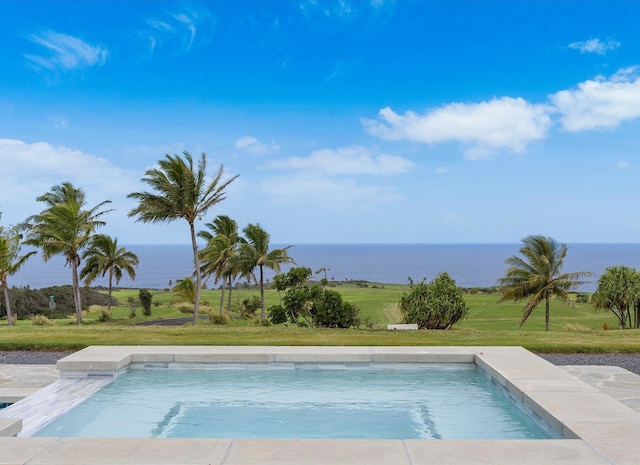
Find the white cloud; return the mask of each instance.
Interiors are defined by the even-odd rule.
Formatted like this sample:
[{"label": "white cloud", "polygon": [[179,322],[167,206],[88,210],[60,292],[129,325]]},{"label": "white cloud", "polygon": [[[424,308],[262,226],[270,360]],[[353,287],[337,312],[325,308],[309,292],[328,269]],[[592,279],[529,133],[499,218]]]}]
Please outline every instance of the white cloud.
[{"label": "white cloud", "polygon": [[402,196],[396,192],[394,188],[381,185],[363,184],[361,176],[385,176],[401,174],[409,171],[413,165],[411,161],[398,156],[372,153],[369,149],[359,146],[350,146],[345,148],[316,150],[307,157],[292,157],[267,163],[263,168],[281,171],[291,171],[288,175],[270,179],[264,183],[264,191],[273,202],[296,205],[313,205],[318,208],[349,214],[372,208],[378,203],[401,200]]},{"label": "white cloud", "polygon": [[550,100],[555,106],[560,115],[560,121],[564,129],[571,132],[614,127],[625,121],[640,117],[640,79],[635,72],[635,68],[627,68],[619,71],[610,78],[598,77],[593,80],[588,80],[578,84],[577,88],[558,92],[550,96]]},{"label": "white cloud", "polygon": [[27,143],[23,141],[10,139],[0,139],[0,162],[3,167],[3,180],[0,192],[0,209],[3,213],[3,223],[12,224],[22,221],[27,217],[40,211],[42,207],[35,199],[49,191],[51,187],[69,181],[86,192],[89,205],[93,206],[105,200],[113,200],[112,208],[117,208],[122,216],[126,216],[131,204],[126,198],[126,194],[139,189],[140,174],[128,172],[101,158],[62,146],[56,147],[45,142]]},{"label": "white cloud", "polygon": [[32,62],[33,66],[37,69],[43,68],[54,71],[59,70],[71,70],[103,65],[106,60],[108,53],[106,48],[90,44],[78,38],[72,36],[51,31],[46,31],[39,35],[32,35],[28,38],[33,42],[46,48],[47,53],[44,55],[26,55],[25,57]]},{"label": "white cloud", "polygon": [[392,189],[387,187],[370,185],[363,186],[358,184],[353,178],[337,179],[327,176],[305,172],[289,176],[276,177],[264,182],[263,187],[264,192],[272,202],[291,205],[306,205],[345,214],[357,214],[370,209],[380,202],[401,201],[401,196]]},{"label": "white cloud", "polygon": [[504,97],[478,103],[452,103],[429,111],[422,116],[411,111],[401,115],[387,107],[379,111],[379,120],[363,120],[364,128],[372,135],[388,140],[407,140],[432,144],[453,141],[461,142],[470,146],[466,154],[467,158],[475,159],[492,157],[498,150],[505,150],[517,153],[523,152],[528,144],[545,137],[551,123],[546,106],[529,103],[521,98]]},{"label": "white cloud", "polygon": [[614,50],[620,46],[620,42],[612,40],[609,40],[605,42],[601,42],[598,38],[595,38],[584,41],[579,41],[569,44],[570,48],[578,50],[582,53],[593,53],[603,55],[608,51]]},{"label": "white cloud", "polygon": [[275,152],[279,150],[279,146],[272,142],[271,145],[269,145],[262,143],[253,136],[248,135],[239,139],[235,142],[234,147],[240,150],[256,155],[264,155]]},{"label": "white cloud", "polygon": [[449,172],[448,168],[444,167],[437,167],[434,172],[437,174],[445,174]]},{"label": "white cloud", "polygon": [[323,149],[315,151],[308,157],[294,157],[270,162],[266,167],[273,169],[290,169],[304,171],[315,171],[330,175],[356,175],[360,174],[373,175],[393,175],[408,172],[414,164],[409,160],[395,155],[381,154],[373,154],[366,148],[359,145],[336,149]]},{"label": "white cloud", "polygon": [[621,160],[620,160],[616,162],[616,168],[619,169],[627,169],[631,166],[630,165],[627,161]]}]

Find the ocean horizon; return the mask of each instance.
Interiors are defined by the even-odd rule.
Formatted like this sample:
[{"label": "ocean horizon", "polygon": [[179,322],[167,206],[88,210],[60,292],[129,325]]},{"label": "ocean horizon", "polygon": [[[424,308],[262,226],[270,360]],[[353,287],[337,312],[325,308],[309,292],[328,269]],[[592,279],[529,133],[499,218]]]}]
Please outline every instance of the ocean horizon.
[{"label": "ocean horizon", "polygon": [[[295,244],[289,251],[297,266],[309,267],[314,273],[322,268],[326,269],[327,279],[336,281],[357,280],[389,284],[407,284],[410,278],[413,282],[433,279],[439,272],[446,272],[462,287],[494,287],[498,279],[503,276],[506,269],[505,259],[518,253],[521,243],[507,244]],[[138,255],[140,264],[136,271],[136,278],[133,282],[126,274],[116,287],[160,289],[166,288],[176,281],[192,274],[193,268],[191,244],[165,245],[132,245],[123,246]],[[616,243],[590,244],[570,244],[563,268],[563,272],[589,271],[595,274],[579,291],[590,292],[595,291],[597,278],[610,266],[619,265],[640,268],[640,244],[620,244]],[[10,287],[29,287],[35,289],[52,286],[71,284],[71,272],[62,256],[55,256],[45,263],[39,254],[31,257],[19,272],[7,280]],[[108,286],[107,278],[99,278],[91,286]],[[271,280],[275,273],[265,269],[265,279]],[[210,280],[206,283],[209,288],[218,287]],[[325,275],[319,272],[314,278],[319,279]],[[271,248],[280,248],[283,244],[274,244]],[[284,266],[281,272],[286,272],[291,266]]]}]

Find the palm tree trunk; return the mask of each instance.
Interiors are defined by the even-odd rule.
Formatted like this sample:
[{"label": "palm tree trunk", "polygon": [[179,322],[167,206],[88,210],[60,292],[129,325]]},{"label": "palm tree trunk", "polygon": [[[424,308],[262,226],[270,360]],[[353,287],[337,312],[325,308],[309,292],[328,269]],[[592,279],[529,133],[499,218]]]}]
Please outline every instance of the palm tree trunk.
[{"label": "palm tree trunk", "polygon": [[545,297],[546,302],[545,323],[545,331],[549,332],[549,326],[550,302],[550,294],[547,290]]},{"label": "palm tree trunk", "polygon": [[227,311],[231,312],[232,291],[232,280],[231,276],[229,276],[228,281],[228,294]]},{"label": "palm tree trunk", "polygon": [[108,298],[109,298],[107,306],[107,311],[110,316],[111,313],[111,309],[112,289],[112,284],[113,270],[111,266],[109,269],[108,294]]},{"label": "palm tree trunk", "polygon": [[194,308],[192,324],[196,325],[198,317],[199,306],[200,302],[201,280],[201,273],[199,263],[196,238],[195,229],[193,222],[189,222],[191,235],[192,245],[194,260],[194,265],[196,277],[196,292],[194,304]]},{"label": "palm tree trunk", "polygon": [[5,304],[7,313],[8,325],[11,326],[14,324],[12,312],[11,310],[9,297],[7,283],[3,281],[2,283],[2,287],[5,300]]},{"label": "palm tree trunk", "polygon": [[81,298],[79,286],[78,271],[79,259],[75,258],[71,260],[72,268],[72,277],[73,289],[75,308],[77,320],[77,325],[80,326],[82,325],[82,315]]},{"label": "palm tree trunk", "polygon": [[223,279],[222,284],[221,291],[221,295],[219,309],[219,313],[221,317],[223,313],[224,298],[225,290],[226,279]]},{"label": "palm tree trunk", "polygon": [[261,322],[265,322],[265,312],[264,293],[263,272],[263,265],[259,265],[260,273],[260,282],[261,304]]}]

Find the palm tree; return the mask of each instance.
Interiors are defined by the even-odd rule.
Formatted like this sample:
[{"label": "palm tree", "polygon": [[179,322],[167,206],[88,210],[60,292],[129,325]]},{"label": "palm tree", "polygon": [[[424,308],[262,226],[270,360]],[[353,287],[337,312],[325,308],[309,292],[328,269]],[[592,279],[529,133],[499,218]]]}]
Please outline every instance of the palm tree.
[{"label": "palm tree", "polygon": [[211,207],[225,199],[224,190],[237,176],[221,183],[223,172],[222,164],[213,180],[207,181],[206,164],[206,156],[203,152],[196,168],[194,166],[193,159],[190,153],[185,150],[184,157],[167,155],[158,162],[158,167],[146,171],[142,181],[150,185],[154,192],[139,192],[131,193],[128,197],[139,201],[139,205],[129,212],[130,217],[136,216],[138,221],[149,223],[171,222],[177,219],[185,219],[189,225],[193,252],[194,270],[196,278],[196,298],[194,304],[193,325],[197,322],[202,281],[196,240],[195,221],[202,218]]},{"label": "palm tree", "polygon": [[567,245],[557,243],[554,239],[540,235],[533,235],[522,239],[523,245],[519,251],[522,257],[514,256],[507,259],[505,263],[510,265],[504,277],[497,282],[501,288],[501,296],[498,302],[511,301],[518,301],[528,298],[520,323],[521,327],[541,300],[544,299],[546,305],[545,324],[546,331],[549,331],[549,308],[551,295],[563,301],[569,301],[568,292],[585,283],[582,278],[590,276],[592,273],[584,271],[569,273],[561,273],[564,259],[567,253]]},{"label": "palm tree", "polygon": [[107,306],[107,311],[110,315],[113,279],[117,285],[123,276],[123,271],[127,273],[133,281],[136,275],[135,268],[139,265],[139,260],[136,254],[118,246],[117,238],[111,238],[110,236],[102,234],[97,234],[92,239],[88,248],[82,253],[82,258],[86,260],[86,264],[80,272],[80,278],[85,280],[85,285],[89,286],[94,280],[100,276],[104,277],[108,272],[108,292],[109,300]]},{"label": "palm tree", "polygon": [[247,273],[253,273],[254,268],[259,267],[259,277],[261,300],[261,321],[265,322],[264,287],[264,267],[271,269],[278,273],[281,271],[281,265],[290,263],[295,265],[295,261],[288,255],[288,250],[293,246],[288,246],[281,249],[269,250],[269,245],[270,235],[257,224],[250,224],[243,229],[244,236],[241,240],[239,248],[239,259],[240,269]]},{"label": "palm tree", "polygon": [[46,207],[42,212],[29,218],[29,231],[25,243],[40,248],[45,261],[58,254],[63,254],[66,259],[66,264],[71,265],[73,290],[77,324],[82,325],[82,310],[78,272],[78,268],[81,262],[81,252],[90,242],[96,229],[106,223],[98,218],[112,210],[99,210],[111,201],[104,201],[90,209],[84,209],[86,202],[86,194],[80,189],[68,182],[52,187],[51,191],[37,198],[37,201],[45,203]]},{"label": "palm tree", "polygon": [[35,250],[20,256],[22,237],[21,230],[23,226],[16,226],[5,229],[0,225],[0,281],[2,288],[4,297],[8,322],[8,326],[13,326],[14,322],[9,297],[7,279],[11,276],[18,272],[19,270],[29,257],[37,253]]},{"label": "palm tree", "polygon": [[205,225],[208,229],[199,232],[198,236],[207,241],[207,245],[200,251],[200,257],[203,262],[202,268],[204,275],[214,275],[214,283],[222,279],[220,306],[220,314],[222,314],[224,301],[225,287],[229,289],[227,309],[230,309],[232,293],[232,284],[241,271],[238,265],[238,248],[240,241],[237,222],[226,215],[218,215],[214,221]]},{"label": "palm tree", "polygon": [[175,286],[171,289],[172,293],[176,296],[175,301],[182,302],[189,302],[195,305],[196,300],[197,296],[196,284],[191,277],[185,277],[185,278],[177,280]]}]

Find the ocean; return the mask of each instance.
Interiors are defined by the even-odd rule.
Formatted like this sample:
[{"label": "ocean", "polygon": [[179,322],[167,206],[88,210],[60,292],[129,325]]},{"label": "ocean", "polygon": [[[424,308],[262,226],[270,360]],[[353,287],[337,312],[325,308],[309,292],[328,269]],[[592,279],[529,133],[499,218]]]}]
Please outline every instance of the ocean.
[{"label": "ocean", "polygon": [[[415,282],[432,279],[440,272],[447,272],[461,287],[493,287],[506,270],[505,259],[518,253],[521,244],[301,244],[290,248],[290,254],[299,266],[310,267],[314,273],[321,268],[327,268],[327,278],[331,280],[363,280],[373,282],[407,284],[410,278]],[[139,288],[160,289],[169,287],[169,283],[191,275],[193,269],[191,245],[124,245],[128,249],[137,254],[140,260],[134,282],[125,275],[117,286]],[[591,271],[595,276],[579,290],[587,293],[595,290],[597,278],[608,267],[618,264],[640,269],[640,244],[570,244],[563,272]],[[44,262],[39,254],[30,259],[16,275],[9,277],[8,286],[39,288],[57,285],[71,284],[71,272],[60,255]],[[93,286],[107,286],[107,278],[94,281]],[[266,270],[266,279],[273,278],[273,272]],[[316,279],[323,277],[323,273],[318,273]],[[213,283],[209,282],[207,287],[214,287]],[[283,247],[276,244],[273,248]],[[288,271],[288,266],[281,271]]]}]

